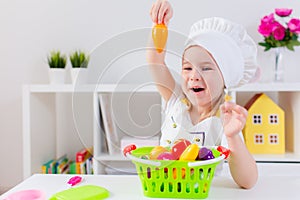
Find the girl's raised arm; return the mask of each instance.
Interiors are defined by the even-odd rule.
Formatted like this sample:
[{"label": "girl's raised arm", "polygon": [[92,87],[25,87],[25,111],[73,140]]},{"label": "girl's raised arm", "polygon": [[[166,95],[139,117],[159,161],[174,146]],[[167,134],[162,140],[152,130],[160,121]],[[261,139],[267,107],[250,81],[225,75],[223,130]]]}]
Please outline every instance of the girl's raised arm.
[{"label": "girl's raised arm", "polygon": [[[160,53],[155,50],[153,43],[152,36],[149,41],[147,52],[147,62],[148,62],[151,74],[160,94],[166,102],[168,101],[172,94],[173,90],[175,86],[175,81],[173,77],[165,63],[165,50]],[[154,24],[162,24],[168,25],[169,21],[173,15],[173,11],[171,6],[169,2],[165,0],[157,0],[152,6],[150,11],[150,15],[152,20]]]}]

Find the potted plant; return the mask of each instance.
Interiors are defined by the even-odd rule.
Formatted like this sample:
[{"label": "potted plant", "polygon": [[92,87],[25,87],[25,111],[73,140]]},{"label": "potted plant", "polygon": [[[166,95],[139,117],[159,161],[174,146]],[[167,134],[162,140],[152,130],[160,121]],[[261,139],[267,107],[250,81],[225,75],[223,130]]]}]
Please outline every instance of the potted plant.
[{"label": "potted plant", "polygon": [[71,69],[71,78],[73,83],[77,82],[78,83],[85,83],[86,81],[87,73],[87,69],[89,61],[89,55],[86,53],[80,50],[78,50],[70,54],[70,56],[69,56],[72,68]]},{"label": "potted plant", "polygon": [[50,83],[53,84],[64,84],[65,76],[65,69],[67,61],[67,57],[59,51],[58,50],[56,51],[51,51],[47,58],[47,60],[49,67],[49,73]]}]

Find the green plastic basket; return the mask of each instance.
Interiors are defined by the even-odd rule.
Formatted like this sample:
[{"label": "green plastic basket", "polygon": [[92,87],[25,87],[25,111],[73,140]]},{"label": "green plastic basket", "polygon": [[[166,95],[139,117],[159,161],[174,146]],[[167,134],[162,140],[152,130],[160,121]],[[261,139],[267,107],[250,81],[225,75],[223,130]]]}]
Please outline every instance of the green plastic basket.
[{"label": "green plastic basket", "polygon": [[131,152],[131,154],[127,154],[127,157],[131,159],[135,166],[141,182],[144,195],[148,197],[171,198],[207,198],[209,192],[212,179],[213,179],[216,166],[224,159],[223,154],[213,159],[204,161],[193,161],[191,162],[187,161],[161,160],[157,161],[139,158],[145,155],[149,155],[150,151],[155,147],[141,147]]}]

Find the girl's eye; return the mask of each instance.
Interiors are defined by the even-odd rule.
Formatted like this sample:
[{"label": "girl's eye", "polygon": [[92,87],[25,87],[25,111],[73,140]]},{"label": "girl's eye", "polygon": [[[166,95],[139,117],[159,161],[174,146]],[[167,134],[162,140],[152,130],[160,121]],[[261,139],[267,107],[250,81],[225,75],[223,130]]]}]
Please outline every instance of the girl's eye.
[{"label": "girl's eye", "polygon": [[192,70],[192,67],[183,67],[183,70],[187,70],[188,71]]},{"label": "girl's eye", "polygon": [[202,67],[202,71],[208,71],[213,69],[210,67]]}]

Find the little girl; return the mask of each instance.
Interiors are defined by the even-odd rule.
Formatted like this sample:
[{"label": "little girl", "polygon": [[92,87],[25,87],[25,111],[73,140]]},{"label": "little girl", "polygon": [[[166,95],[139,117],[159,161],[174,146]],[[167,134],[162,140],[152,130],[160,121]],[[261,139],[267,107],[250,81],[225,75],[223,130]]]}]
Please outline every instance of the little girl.
[{"label": "little girl", "polygon": [[[170,146],[178,139],[183,138],[187,139],[194,143],[207,146],[218,145],[224,145],[228,147],[231,153],[228,159],[231,174],[236,183],[243,188],[250,188],[254,186],[258,176],[256,163],[244,144],[241,132],[245,124],[247,116],[247,111],[242,107],[232,102],[224,102],[224,89],[236,87],[249,82],[253,77],[257,69],[256,58],[256,45],[242,26],[221,18],[210,18],[198,21],[192,27],[182,57],[181,86],[177,84],[165,63],[165,52],[159,53],[153,48],[149,48],[147,52],[147,58],[153,78],[162,97],[165,102],[165,121],[161,129],[162,134],[160,142],[162,146]],[[153,5],[150,12],[151,18],[153,22],[158,24],[162,23],[167,24],[172,17],[173,11],[169,2],[165,0],[158,0]]]}]

